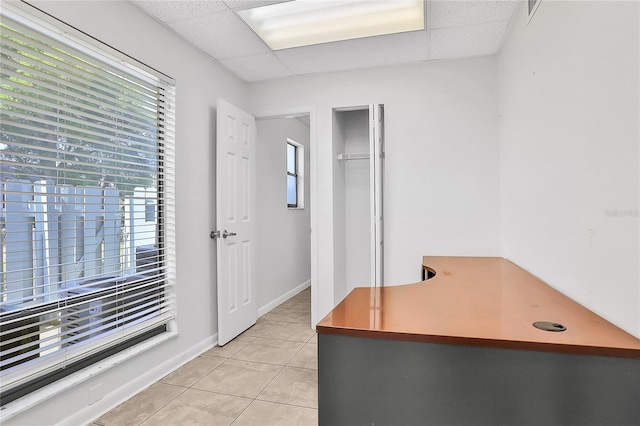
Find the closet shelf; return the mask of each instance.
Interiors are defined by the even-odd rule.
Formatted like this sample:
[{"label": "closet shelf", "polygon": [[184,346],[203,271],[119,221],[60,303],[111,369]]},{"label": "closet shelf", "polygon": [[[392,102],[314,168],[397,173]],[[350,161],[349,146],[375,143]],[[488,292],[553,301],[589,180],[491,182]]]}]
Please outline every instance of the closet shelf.
[{"label": "closet shelf", "polygon": [[367,152],[368,153],[348,153],[338,154],[338,160],[352,160],[369,159],[371,155]]}]

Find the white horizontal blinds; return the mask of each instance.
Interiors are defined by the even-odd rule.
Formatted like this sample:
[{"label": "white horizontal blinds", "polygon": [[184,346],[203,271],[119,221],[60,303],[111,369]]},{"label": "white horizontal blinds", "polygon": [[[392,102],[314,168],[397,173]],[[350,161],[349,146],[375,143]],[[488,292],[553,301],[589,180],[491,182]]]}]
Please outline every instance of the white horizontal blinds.
[{"label": "white horizontal blinds", "polygon": [[172,317],[170,288],[175,281],[174,254],[175,241],[174,168],[174,88],[152,74],[107,52],[102,56],[95,47],[85,49],[86,41],[52,31],[50,22],[41,26],[18,13],[3,11],[0,26],[0,102],[1,121],[0,160],[1,227],[0,370],[2,390],[59,368],[164,323]]}]

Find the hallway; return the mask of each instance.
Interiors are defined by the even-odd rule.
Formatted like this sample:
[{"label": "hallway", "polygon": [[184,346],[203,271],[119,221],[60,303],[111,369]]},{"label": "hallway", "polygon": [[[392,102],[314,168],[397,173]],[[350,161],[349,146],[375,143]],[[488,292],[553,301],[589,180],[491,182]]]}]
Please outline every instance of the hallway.
[{"label": "hallway", "polygon": [[97,419],[91,426],[157,425],[317,425],[317,336],[310,326],[310,287],[260,317],[256,324],[223,347],[214,347]]}]

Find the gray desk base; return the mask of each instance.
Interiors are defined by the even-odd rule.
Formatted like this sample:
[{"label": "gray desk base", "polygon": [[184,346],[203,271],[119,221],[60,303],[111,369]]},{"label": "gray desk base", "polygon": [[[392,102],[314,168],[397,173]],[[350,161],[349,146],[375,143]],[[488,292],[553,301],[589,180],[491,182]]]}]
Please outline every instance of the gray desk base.
[{"label": "gray desk base", "polygon": [[478,347],[434,344],[318,334],[319,424],[328,426],[385,425],[491,425],[530,425],[534,426],[561,425],[640,425],[640,361],[632,359]]}]

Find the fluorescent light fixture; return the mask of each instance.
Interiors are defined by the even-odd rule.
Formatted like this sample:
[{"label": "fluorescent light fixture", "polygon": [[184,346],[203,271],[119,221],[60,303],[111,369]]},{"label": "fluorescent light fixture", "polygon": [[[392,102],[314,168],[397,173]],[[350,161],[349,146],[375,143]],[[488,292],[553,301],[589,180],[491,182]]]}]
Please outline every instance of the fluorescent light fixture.
[{"label": "fluorescent light fixture", "polygon": [[424,0],[296,0],[240,11],[239,15],[265,42],[273,50],[283,49],[329,42],[425,29]]}]

